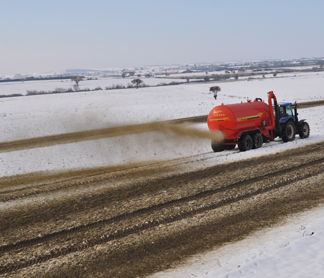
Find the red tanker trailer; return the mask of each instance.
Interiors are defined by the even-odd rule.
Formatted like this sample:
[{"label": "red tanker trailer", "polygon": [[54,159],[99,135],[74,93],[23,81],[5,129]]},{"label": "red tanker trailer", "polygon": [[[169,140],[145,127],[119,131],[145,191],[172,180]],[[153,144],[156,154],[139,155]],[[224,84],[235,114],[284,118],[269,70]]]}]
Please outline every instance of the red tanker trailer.
[{"label": "red tanker trailer", "polygon": [[284,142],[293,141],[297,132],[301,138],[308,138],[310,129],[308,123],[303,120],[298,121],[297,103],[286,103],[278,104],[275,96],[272,91],[268,93],[268,104],[258,97],[253,101],[249,100],[245,103],[225,105],[223,104],[212,109],[207,118],[208,127],[211,132],[221,132],[224,138],[222,141],[212,140],[212,148],[215,152],[227,149],[234,149],[237,143],[241,152],[254,148],[258,148],[262,146],[263,142],[268,142],[279,136]]}]

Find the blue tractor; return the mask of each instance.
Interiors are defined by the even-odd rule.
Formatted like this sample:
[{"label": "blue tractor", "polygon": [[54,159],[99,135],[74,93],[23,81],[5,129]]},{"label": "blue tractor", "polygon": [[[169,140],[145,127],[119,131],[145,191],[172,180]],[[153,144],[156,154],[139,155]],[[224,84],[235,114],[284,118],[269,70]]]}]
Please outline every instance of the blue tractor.
[{"label": "blue tractor", "polygon": [[277,104],[276,102],[273,108],[276,121],[276,131],[278,136],[285,142],[292,141],[295,139],[295,135],[298,134],[300,138],[304,139],[305,138],[309,137],[310,132],[310,128],[308,124],[305,120],[298,120],[298,116],[297,109],[298,105],[295,101],[295,103],[283,103]]}]

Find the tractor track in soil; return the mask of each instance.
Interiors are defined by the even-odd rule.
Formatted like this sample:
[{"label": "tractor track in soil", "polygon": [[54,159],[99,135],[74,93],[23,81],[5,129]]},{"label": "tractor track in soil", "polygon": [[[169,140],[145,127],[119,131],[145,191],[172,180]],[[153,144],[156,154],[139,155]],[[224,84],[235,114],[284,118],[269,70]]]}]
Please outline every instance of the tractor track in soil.
[{"label": "tractor track in soil", "polygon": [[[44,236],[44,237],[28,240],[4,246],[0,246],[0,255],[4,252],[46,241],[53,238],[75,233],[84,230],[93,229],[100,225],[104,225],[131,218],[131,217],[147,213],[175,205],[182,205],[183,203],[207,197],[212,197],[214,194],[228,190],[238,189],[253,182],[259,182],[265,179],[272,177],[274,173],[272,173],[250,179],[246,181],[238,182],[225,187],[204,191],[197,194],[174,200],[164,203],[144,208],[128,213],[122,214],[122,215],[81,226],[67,230],[63,230],[59,232]],[[302,175],[297,175],[293,178],[266,188],[259,189],[252,193],[244,194],[238,197],[226,199],[210,205],[202,207],[200,207],[190,211],[190,213],[183,213],[184,218],[189,214],[193,215],[202,211],[213,209],[217,207],[253,196],[284,186],[292,182],[310,177],[309,173]],[[282,175],[294,171],[298,171],[305,168],[305,164],[276,172],[276,175]],[[323,164],[324,158],[307,163],[307,167],[319,164]],[[321,168],[317,171],[312,173],[312,175],[322,173]],[[172,218],[168,220],[162,220],[162,222],[170,222]],[[157,223],[161,223],[159,220]]]},{"label": "tractor track in soil", "polygon": [[[287,214],[300,211],[322,203],[324,196],[323,184],[324,143],[319,143],[277,154],[211,167],[206,169],[157,177],[156,167],[122,171],[118,174],[97,173],[94,178],[90,174],[91,183],[87,183],[86,178],[78,177],[74,188],[61,186],[59,192],[44,191],[35,196],[27,196],[22,199],[9,199],[1,205],[1,232],[4,236],[0,246],[0,274],[16,277],[65,277],[68,273],[75,277],[88,277],[91,272],[94,276],[117,277],[142,277],[150,273],[170,267],[172,263],[188,256],[243,237],[255,230],[275,223]],[[62,180],[55,183],[56,188],[67,180]],[[152,175],[150,179],[137,178]],[[17,192],[6,192],[9,196]]]},{"label": "tractor track in soil", "polygon": [[[146,176],[150,174],[156,175],[157,173],[170,171],[171,167],[180,167],[186,164],[190,163],[196,159],[202,162],[210,159],[214,159],[215,152],[208,152],[205,153],[169,160],[162,162],[145,162],[138,164],[123,166],[94,169],[85,169],[81,177],[80,176],[79,171],[69,172],[70,177],[61,178],[67,173],[61,173],[55,175],[57,180],[52,182],[32,184],[36,182],[32,178],[28,178],[31,184],[22,185],[18,188],[12,188],[21,183],[23,178],[27,175],[21,175],[19,179],[13,181],[7,182],[8,178],[0,179],[0,183],[4,183],[0,189],[0,203],[16,200],[38,195],[45,193],[57,191],[72,187],[77,187],[83,185],[89,185],[131,175],[140,175],[144,172]],[[232,150],[231,153],[222,154],[218,154],[218,157],[234,155],[240,151],[238,150]],[[278,144],[285,144],[282,142],[275,142]],[[261,148],[268,148],[266,144]],[[91,172],[90,174],[86,174],[87,170]]]},{"label": "tractor track in soil", "polygon": [[[62,190],[72,187],[77,187],[83,185],[89,185],[97,183],[131,175],[140,175],[144,172],[146,176],[150,174],[156,175],[159,172],[165,172],[170,171],[171,167],[178,167],[189,163],[195,160],[204,161],[214,158],[215,153],[213,152],[204,153],[170,160],[162,162],[144,162],[140,164],[115,167],[109,167],[104,170],[99,168],[98,170],[90,169],[91,174],[86,174],[87,169],[80,178],[79,171],[77,171],[72,178],[73,173],[69,172],[71,177],[62,178],[63,173],[56,174],[58,180],[46,183],[35,183],[32,178],[28,178],[31,184],[22,185],[18,188],[14,188],[17,183],[21,185],[22,181],[21,180],[27,175],[21,175],[20,179],[18,180],[7,182],[8,178],[0,179],[3,184],[0,190],[0,203],[11,201],[13,200],[27,198],[33,195],[35,196],[40,194]],[[226,153],[225,156],[233,155],[239,152],[238,150],[232,150],[231,153]],[[281,142],[275,142],[278,144],[284,144]],[[224,155],[218,154],[218,158]],[[267,148],[266,144],[263,148]]]}]

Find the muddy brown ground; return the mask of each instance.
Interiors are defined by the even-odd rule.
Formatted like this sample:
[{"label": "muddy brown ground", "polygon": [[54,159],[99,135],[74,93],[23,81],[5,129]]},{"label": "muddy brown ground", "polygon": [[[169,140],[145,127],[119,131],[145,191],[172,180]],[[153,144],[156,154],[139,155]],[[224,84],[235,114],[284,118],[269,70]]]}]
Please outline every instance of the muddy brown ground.
[{"label": "muddy brown ground", "polygon": [[192,255],[217,248],[227,243],[240,240],[257,230],[272,226],[291,214],[301,212],[323,203],[324,199],[324,142],[323,142],[272,155],[194,170],[189,170],[188,166],[200,162],[203,155],[169,161],[149,162],[124,166],[108,167],[56,173],[33,173],[0,179],[0,277],[142,277],[177,265]]},{"label": "muddy brown ground", "polygon": [[[149,274],[172,267],[191,255],[210,250],[226,243],[239,240],[259,229],[273,225],[288,215],[314,207],[324,201],[324,176],[323,172],[324,160],[324,142],[276,154],[223,165],[218,165],[201,170],[186,172],[173,167],[167,167],[168,162],[146,165],[137,165],[126,169],[116,168],[103,168],[82,173],[52,174],[47,181],[46,176],[21,178],[17,184],[8,178],[1,185],[1,212],[0,273],[6,277],[144,277]],[[192,163],[188,160],[182,164]]]}]

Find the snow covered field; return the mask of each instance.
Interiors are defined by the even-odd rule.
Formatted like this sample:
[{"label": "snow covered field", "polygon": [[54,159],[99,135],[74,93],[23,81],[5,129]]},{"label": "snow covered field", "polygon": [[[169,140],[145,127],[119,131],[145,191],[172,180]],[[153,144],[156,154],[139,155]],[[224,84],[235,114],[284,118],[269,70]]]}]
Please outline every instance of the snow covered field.
[{"label": "snow covered field", "polygon": [[[222,89],[216,102],[208,88],[216,83],[197,84],[120,90],[107,90],[76,93],[5,98],[0,98],[0,122],[2,129],[0,137],[1,142],[79,131],[181,118],[208,114],[213,107],[222,103],[229,104],[256,98],[267,99],[267,92],[273,90],[279,101],[304,102],[324,99],[324,73],[314,73],[288,74],[284,77],[268,78],[259,80],[217,83]],[[262,231],[245,240],[224,247],[211,253],[194,258],[192,262],[180,269],[155,275],[154,277],[324,277],[323,251],[324,243],[324,226],[323,207],[310,213],[295,217],[284,226],[279,226],[266,232]],[[39,171],[52,171],[113,165],[141,161],[178,158],[203,153],[211,152],[210,140],[206,138],[192,138],[188,136],[175,137],[168,132],[152,133],[132,135],[25,150],[0,153],[0,177]],[[324,106],[299,110],[300,118],[307,119],[311,130],[310,138],[302,140],[297,137],[295,141],[284,144],[273,142],[259,149],[243,153],[228,151],[214,154],[214,158],[208,160],[208,166],[277,152],[324,140]],[[24,83],[16,83],[9,89],[0,92],[0,94],[20,93],[26,89]],[[48,90],[48,82],[35,83],[35,90]],[[93,86],[109,86],[109,84],[101,85],[100,80],[91,80]],[[200,129],[207,130],[206,125],[196,125]],[[53,88],[62,86],[50,84]]]},{"label": "snow covered field", "polygon": [[[16,94],[26,95],[28,91],[34,91],[32,90],[40,91],[51,92],[58,88],[75,90],[72,87],[76,84],[68,78],[63,80],[55,80],[33,81],[6,82],[0,82],[0,96]],[[97,77],[92,77],[91,76],[92,80],[86,80],[79,82],[79,90],[83,90],[86,88],[93,91],[97,87],[101,87],[104,91],[106,87],[111,87],[114,85],[122,85],[127,87],[135,77],[117,78],[102,78],[94,79]],[[145,85],[152,86],[158,85],[162,83],[179,82],[185,83],[187,80],[179,79],[167,79],[162,77],[160,78],[149,78],[141,77],[141,79]]]},{"label": "snow covered field", "polygon": [[[273,90],[277,97],[278,101],[295,101],[302,102],[324,99],[323,94],[324,73],[310,73],[282,78],[268,78],[261,80],[217,83],[222,89],[216,101],[209,92],[209,87],[215,83],[189,84],[174,86],[88,92],[6,98],[0,99],[0,123],[3,131],[0,135],[1,142],[58,134],[118,126],[153,122],[208,114],[213,107],[222,103],[235,103],[258,97],[267,100],[267,92]],[[177,158],[211,151],[210,146],[210,139],[202,138],[198,139],[185,136],[171,140],[170,134],[147,134],[119,137],[33,149],[4,153],[0,153],[0,176],[28,173],[33,171],[60,170],[121,164],[138,161]],[[323,121],[319,121],[323,106],[300,110],[300,117],[307,119],[311,128],[311,137],[306,140],[297,140],[288,144],[270,144],[269,147],[243,154],[237,153],[228,157],[223,155],[215,154],[215,159],[210,163],[222,163],[226,161],[246,158],[252,156],[264,154],[323,140]],[[208,129],[206,124],[198,128]]]}]

